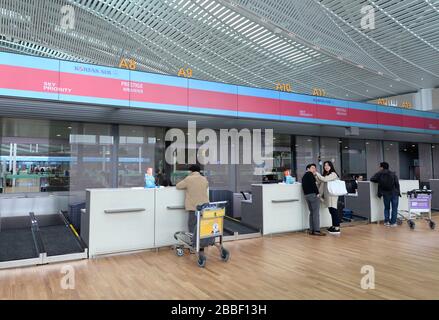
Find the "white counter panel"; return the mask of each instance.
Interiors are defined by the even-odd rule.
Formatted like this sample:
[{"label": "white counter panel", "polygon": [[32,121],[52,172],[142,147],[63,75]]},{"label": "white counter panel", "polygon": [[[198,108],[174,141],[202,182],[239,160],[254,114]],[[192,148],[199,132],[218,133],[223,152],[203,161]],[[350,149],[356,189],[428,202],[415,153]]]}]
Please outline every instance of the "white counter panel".
[{"label": "white counter panel", "polygon": [[89,244],[88,242],[90,256],[128,251],[147,249],[154,247],[154,229],[155,189],[91,189],[87,191],[90,198],[88,211],[90,221],[89,232]]},{"label": "white counter panel", "polygon": [[174,187],[156,189],[155,198],[156,218],[155,247],[169,246],[174,244],[177,242],[174,238],[174,233],[178,231],[187,231],[188,213],[184,208],[185,190],[178,190]]},{"label": "white counter panel", "polygon": [[[383,221],[384,219],[384,205],[383,200],[382,198],[378,198],[377,194],[378,192],[378,184],[376,183],[370,183],[370,203],[371,209],[370,222],[374,222]],[[402,199],[401,197],[400,200]]]},{"label": "white counter panel", "polygon": [[263,234],[269,234],[296,231],[301,230],[303,225],[302,217],[303,215],[301,184],[295,184],[291,185],[285,184],[268,184],[263,186]]}]

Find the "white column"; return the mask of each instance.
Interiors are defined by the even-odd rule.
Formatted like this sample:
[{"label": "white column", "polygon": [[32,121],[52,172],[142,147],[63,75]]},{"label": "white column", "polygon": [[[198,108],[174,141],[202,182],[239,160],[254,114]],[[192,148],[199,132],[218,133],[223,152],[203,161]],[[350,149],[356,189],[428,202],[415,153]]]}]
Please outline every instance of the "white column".
[{"label": "white column", "polygon": [[420,89],[415,95],[415,100],[414,107],[419,110],[425,110],[423,111],[432,110],[433,108],[433,90],[435,90],[430,88],[428,89]]},{"label": "white column", "polygon": [[[17,145],[15,142],[13,145],[12,163],[13,172],[12,173],[14,177],[17,173]],[[14,178],[12,184],[14,188],[16,184],[16,179]]]},{"label": "white column", "polygon": [[13,149],[13,145],[14,144],[10,143],[10,147],[9,160],[9,172],[12,168],[12,163]]},{"label": "white column", "polygon": [[138,172],[140,173],[142,172],[141,163],[141,158],[142,154],[141,151],[142,147],[140,145],[139,147],[138,162]]}]

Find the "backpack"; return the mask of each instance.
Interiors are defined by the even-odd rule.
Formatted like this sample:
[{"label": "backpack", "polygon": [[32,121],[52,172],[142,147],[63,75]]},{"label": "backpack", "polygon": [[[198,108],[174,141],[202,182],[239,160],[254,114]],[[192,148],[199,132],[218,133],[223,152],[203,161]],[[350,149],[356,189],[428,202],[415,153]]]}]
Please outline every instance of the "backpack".
[{"label": "backpack", "polygon": [[395,179],[392,173],[388,171],[381,174],[379,182],[379,185],[382,191],[385,191],[390,192],[394,190],[395,183]]}]

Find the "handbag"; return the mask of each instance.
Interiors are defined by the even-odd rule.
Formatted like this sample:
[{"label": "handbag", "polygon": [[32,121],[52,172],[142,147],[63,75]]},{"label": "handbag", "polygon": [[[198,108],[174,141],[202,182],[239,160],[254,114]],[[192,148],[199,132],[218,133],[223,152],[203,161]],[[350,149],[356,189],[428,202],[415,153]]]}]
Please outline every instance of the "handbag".
[{"label": "handbag", "polygon": [[331,181],[330,181],[327,183],[328,191],[331,196],[342,196],[347,194],[348,192],[347,193],[346,183],[343,181],[339,179]]}]

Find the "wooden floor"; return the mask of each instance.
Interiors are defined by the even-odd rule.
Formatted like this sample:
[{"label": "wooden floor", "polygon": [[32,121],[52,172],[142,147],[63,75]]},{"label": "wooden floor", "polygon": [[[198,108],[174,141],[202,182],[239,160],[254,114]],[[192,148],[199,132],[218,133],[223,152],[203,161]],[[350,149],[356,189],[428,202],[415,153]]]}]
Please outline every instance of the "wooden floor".
[{"label": "wooden floor", "polygon": [[[8,270],[0,270],[0,299],[7,299],[439,299],[439,230],[432,231],[424,224],[418,223],[416,231],[410,231],[405,224],[397,228],[388,228],[374,224],[343,228],[342,236],[313,237],[300,233],[231,242],[226,243],[233,256],[227,264],[217,258],[217,249],[211,248],[208,252],[208,263],[204,270],[196,266],[194,255],[179,258],[169,249],[163,249],[158,252],[148,252],[67,263],[75,269],[75,290],[63,290],[60,285],[63,275],[60,269],[66,264],[60,264]],[[375,267],[375,290],[361,290],[361,268],[364,264]]]}]

